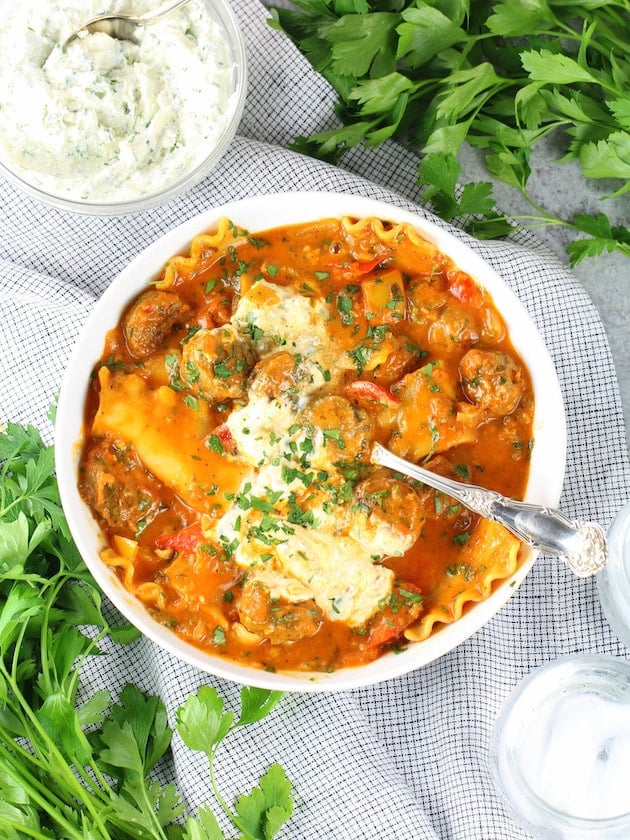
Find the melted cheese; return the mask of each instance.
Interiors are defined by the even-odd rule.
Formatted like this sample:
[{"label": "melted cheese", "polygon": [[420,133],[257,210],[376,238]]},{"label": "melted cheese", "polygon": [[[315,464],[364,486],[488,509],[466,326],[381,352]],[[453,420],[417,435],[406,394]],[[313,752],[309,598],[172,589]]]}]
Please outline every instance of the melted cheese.
[{"label": "melted cheese", "polygon": [[329,317],[329,311],[324,301],[300,295],[288,288],[271,284],[264,280],[259,280],[241,298],[231,320],[234,325],[246,332],[256,326],[263,334],[256,343],[256,349],[262,357],[269,355],[281,348],[295,354],[301,354],[313,360],[322,354],[330,351],[331,339],[326,327]]},{"label": "melted cheese", "polygon": [[295,421],[295,411],[288,402],[260,396],[251,398],[247,405],[232,411],[226,422],[238,448],[240,456],[254,466],[259,466],[281,455],[284,446],[289,435],[289,429]]},{"label": "melted cheese", "polygon": [[[254,517],[243,516],[241,520],[241,538],[233,556],[234,561],[248,572],[249,579],[265,578],[273,570],[277,592],[279,585],[284,597],[293,602],[305,600],[304,593],[309,593],[328,620],[345,622],[352,627],[362,627],[379,609],[381,604],[391,593],[395,574],[390,569],[374,563],[372,555],[351,538],[338,536],[298,525],[281,526],[270,532],[270,539],[278,542],[271,545],[246,535]],[[302,585],[295,591],[293,581],[297,581]]]}]

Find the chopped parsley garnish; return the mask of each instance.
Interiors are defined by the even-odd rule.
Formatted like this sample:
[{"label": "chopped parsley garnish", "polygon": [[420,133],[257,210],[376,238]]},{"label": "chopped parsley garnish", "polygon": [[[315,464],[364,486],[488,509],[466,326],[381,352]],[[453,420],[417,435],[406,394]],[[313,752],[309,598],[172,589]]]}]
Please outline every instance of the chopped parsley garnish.
[{"label": "chopped parsley garnish", "polygon": [[181,343],[184,344],[188,342],[201,328],[199,325],[194,325],[189,328],[185,337],[183,338]]},{"label": "chopped parsley garnish", "polygon": [[239,540],[235,537],[230,541],[225,535],[221,535],[220,539],[222,544],[222,548],[224,555],[226,559],[230,559],[238,548],[240,544]]},{"label": "chopped parsley garnish", "polygon": [[234,373],[229,366],[225,361],[214,363],[213,368],[214,374],[220,379],[227,379],[231,377]]},{"label": "chopped parsley garnish", "polygon": [[475,571],[472,567],[465,563],[460,563],[458,564],[452,564],[446,567],[445,572],[448,577],[462,576],[467,583],[475,576]]},{"label": "chopped parsley garnish", "polygon": [[174,353],[167,353],[165,356],[165,365],[166,365],[170,388],[176,391],[184,390],[187,387],[180,377],[179,364],[180,362],[178,354]]},{"label": "chopped parsley garnish", "polygon": [[341,431],[337,429],[332,429],[328,430],[323,430],[324,443],[329,440],[334,440],[337,444],[340,449],[345,449],[345,443],[342,436]]},{"label": "chopped parsley garnish", "polygon": [[289,494],[289,503],[287,519],[291,524],[304,526],[307,527],[314,527],[317,525],[314,514],[312,510],[304,510],[297,501],[297,496],[293,492]]},{"label": "chopped parsley garnish", "polygon": [[195,384],[198,380],[200,376],[200,372],[196,365],[192,362],[189,361],[185,363],[185,375],[187,382],[191,384]]},{"label": "chopped parsley garnish", "polygon": [[311,472],[303,472],[294,467],[284,466],[282,468],[282,479],[286,484],[290,484],[294,481],[299,480],[307,489],[312,483],[315,475]]},{"label": "chopped parsley garnish", "polygon": [[342,323],[346,325],[352,324],[354,320],[353,310],[354,304],[354,295],[359,291],[360,287],[354,284],[349,284],[337,295],[337,308],[340,315]]},{"label": "chopped parsley garnish", "polygon": [[390,329],[390,327],[386,325],[378,325],[376,326],[368,325],[365,337],[378,343],[382,343],[386,337]]},{"label": "chopped parsley garnish", "polygon": [[223,444],[218,435],[213,433],[208,438],[206,442],[206,446],[211,450],[219,454],[223,454],[225,450]]},{"label": "chopped parsley garnish", "polygon": [[212,640],[215,645],[222,646],[226,644],[226,637],[225,632],[221,626],[217,626],[214,631],[212,636]]},{"label": "chopped parsley garnish", "polygon": [[270,245],[270,242],[261,237],[256,237],[252,235],[247,236],[247,240],[252,246],[258,250]]},{"label": "chopped parsley garnish", "polygon": [[430,391],[437,393],[441,392],[442,390],[438,384],[434,380],[433,376],[435,369],[440,366],[438,361],[432,361],[423,366],[420,370]]},{"label": "chopped parsley garnish", "polygon": [[353,359],[358,375],[361,375],[370,357],[370,349],[365,345],[358,345],[353,351],[346,351],[346,355]]},{"label": "chopped parsley garnish", "polygon": [[252,340],[256,344],[263,338],[265,334],[263,330],[259,327],[252,321],[247,324],[246,332],[249,334]]},{"label": "chopped parsley garnish", "polygon": [[470,474],[469,467],[465,464],[457,464],[453,466],[453,471],[458,475],[464,478],[469,478]]}]

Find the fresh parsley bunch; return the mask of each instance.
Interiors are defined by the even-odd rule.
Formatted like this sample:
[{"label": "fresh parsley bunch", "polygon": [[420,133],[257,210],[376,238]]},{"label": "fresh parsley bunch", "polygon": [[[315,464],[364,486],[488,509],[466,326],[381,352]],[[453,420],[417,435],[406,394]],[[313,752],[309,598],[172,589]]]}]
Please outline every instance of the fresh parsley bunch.
[{"label": "fresh parsley bunch", "polygon": [[[630,6],[627,0],[513,0],[507,2],[454,0],[293,0],[293,7],[273,7],[271,24],[284,31],[339,94],[336,109],[343,126],[296,139],[291,148],[338,164],[347,150],[361,143],[374,147],[394,137],[416,149],[419,155],[419,184],[424,185],[423,198],[445,220],[459,219],[462,226],[481,239],[508,234],[516,224],[560,224],[572,229],[578,238],[567,247],[572,266],[586,257],[616,250],[630,257],[630,227],[613,226],[605,214],[577,214],[563,221],[536,204],[527,192],[532,149],[544,137],[553,133],[564,153],[560,161],[576,160],[585,178],[612,180],[615,186],[607,199],[630,192]],[[497,210],[490,183],[468,183],[459,191],[459,151],[464,141],[481,150],[488,173],[519,191],[532,206],[533,215],[509,218]]]},{"label": "fresh parsley bunch", "polygon": [[[101,690],[79,703],[80,670],[88,657],[99,653],[98,643],[107,635],[121,644],[138,637],[130,626],[112,627],[103,615],[101,595],[71,539],[59,499],[52,447],[43,444],[37,429],[10,424],[0,436],[0,836],[5,840],[62,838],[66,840],[223,840],[224,835],[214,814],[207,805],[200,808],[196,817],[186,815],[183,802],[174,784],[161,785],[152,772],[169,751],[172,733],[165,708],[159,697],[146,695],[132,684],[125,686],[115,703],[107,690]],[[282,693],[243,687],[240,717],[224,709],[223,699],[210,686],[203,686],[177,710],[176,729],[187,748],[207,754],[211,784],[217,801],[241,840],[271,840],[292,813],[291,785],[279,764],[273,764],[250,793],[238,796],[232,808],[217,789],[214,767],[218,747],[234,729],[262,720],[278,703]]]}]

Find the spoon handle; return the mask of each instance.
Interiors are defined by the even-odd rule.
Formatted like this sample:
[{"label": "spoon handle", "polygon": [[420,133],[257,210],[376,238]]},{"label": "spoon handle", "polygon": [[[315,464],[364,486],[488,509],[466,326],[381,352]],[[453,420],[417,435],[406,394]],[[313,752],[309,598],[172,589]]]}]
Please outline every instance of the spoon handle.
[{"label": "spoon handle", "polygon": [[172,2],[159,8],[154,12],[149,12],[136,18],[137,22],[145,25],[148,24],[157,22],[161,20],[179,7],[190,1],[191,0],[177,0],[177,2]]},{"label": "spoon handle", "polygon": [[560,557],[577,576],[586,577],[594,575],[604,567],[607,561],[607,543],[604,529],[598,524],[569,519],[561,512],[549,507],[513,500],[487,489],[446,478],[400,458],[376,442],[372,447],[371,459],[372,463],[395,470],[443,492],[483,517],[500,523],[521,540],[534,548]]},{"label": "spoon handle", "polygon": [[67,38],[60,47],[64,52],[70,43],[91,33],[102,32],[114,38],[131,41],[135,43],[139,43],[137,38],[136,31],[138,27],[143,27],[160,21],[181,6],[185,5],[191,0],[176,0],[165,5],[152,12],[148,12],[142,15],[136,15],[124,13],[107,13],[98,15],[86,21]]}]

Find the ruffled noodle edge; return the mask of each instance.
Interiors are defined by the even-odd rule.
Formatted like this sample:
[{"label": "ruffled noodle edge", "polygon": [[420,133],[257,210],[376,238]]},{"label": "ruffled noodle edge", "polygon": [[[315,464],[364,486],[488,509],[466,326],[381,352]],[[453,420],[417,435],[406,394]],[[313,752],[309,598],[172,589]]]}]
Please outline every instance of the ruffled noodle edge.
[{"label": "ruffled noodle edge", "polygon": [[163,276],[159,281],[155,283],[155,288],[162,290],[169,289],[174,283],[179,273],[195,269],[204,259],[208,253],[217,250],[227,241],[229,231],[234,239],[236,228],[228,217],[220,217],[217,223],[217,232],[206,232],[197,235],[192,239],[189,254],[185,255],[178,255],[170,258],[165,265]]},{"label": "ruffled noodle edge", "polygon": [[437,247],[419,234],[411,224],[404,222],[400,223],[384,221],[376,217],[369,217],[358,219],[344,215],[341,219],[341,224],[346,234],[358,238],[364,235],[369,227],[376,237],[385,244],[392,246],[400,242],[401,237],[406,237],[417,248],[423,249],[431,254],[438,251]]},{"label": "ruffled noodle edge", "polygon": [[510,577],[518,567],[518,556],[521,545],[520,541],[502,526],[494,522],[482,520],[460,557],[460,565],[478,569],[473,581],[462,589],[460,575],[454,575],[451,584],[440,587],[436,603],[426,612],[418,622],[407,629],[404,635],[407,640],[415,642],[427,639],[438,629],[437,625],[452,623],[460,619],[467,605],[485,600],[492,592],[494,584]]}]

